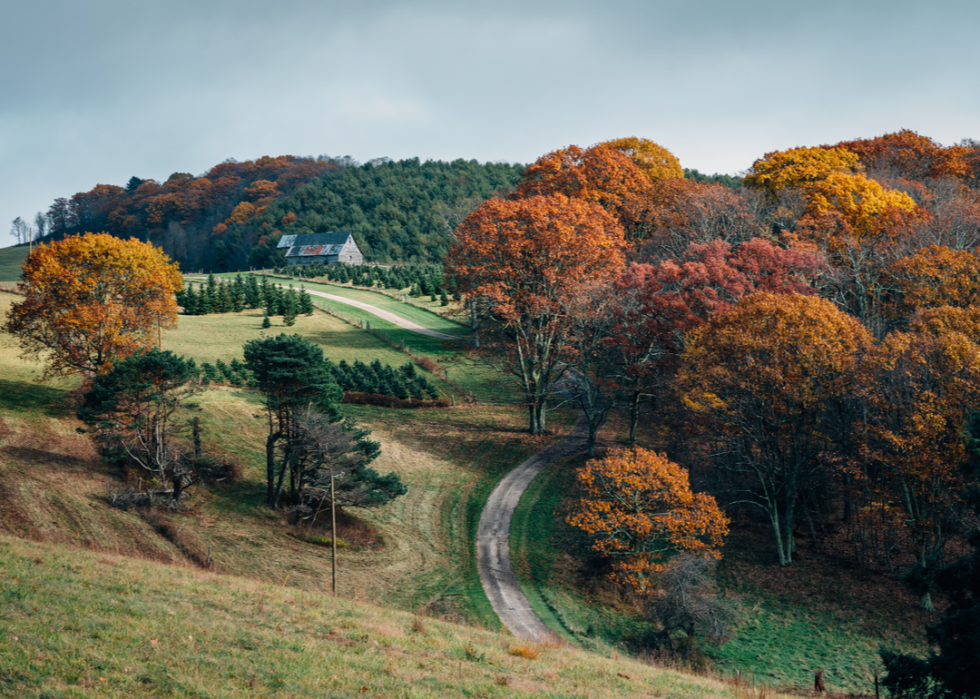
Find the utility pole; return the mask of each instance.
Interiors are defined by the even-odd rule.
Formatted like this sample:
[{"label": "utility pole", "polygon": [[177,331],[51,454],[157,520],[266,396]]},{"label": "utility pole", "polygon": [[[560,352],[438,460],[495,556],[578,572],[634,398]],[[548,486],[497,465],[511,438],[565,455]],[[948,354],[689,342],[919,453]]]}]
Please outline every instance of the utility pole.
[{"label": "utility pole", "polygon": [[332,595],[336,597],[336,559],[337,555],[336,540],[336,522],[335,499],[335,492],[333,466],[331,466],[330,476],[331,500],[331,536],[332,556],[331,560],[332,568]]}]

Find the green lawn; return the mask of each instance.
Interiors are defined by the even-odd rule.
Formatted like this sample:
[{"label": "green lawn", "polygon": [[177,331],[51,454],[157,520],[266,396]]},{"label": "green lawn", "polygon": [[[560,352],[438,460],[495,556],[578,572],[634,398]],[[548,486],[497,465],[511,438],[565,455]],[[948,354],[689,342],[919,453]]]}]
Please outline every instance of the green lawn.
[{"label": "green lawn", "polygon": [[21,267],[27,256],[30,248],[26,246],[23,247],[16,247],[0,248],[0,282],[15,282],[20,280],[22,272]]}]

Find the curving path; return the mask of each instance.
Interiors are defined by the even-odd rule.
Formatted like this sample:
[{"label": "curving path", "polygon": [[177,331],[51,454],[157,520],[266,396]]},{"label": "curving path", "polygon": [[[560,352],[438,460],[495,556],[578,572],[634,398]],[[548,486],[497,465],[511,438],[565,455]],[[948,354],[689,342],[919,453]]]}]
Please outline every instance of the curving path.
[{"label": "curving path", "polygon": [[[448,334],[426,328],[402,317],[394,313],[366,303],[323,292],[307,289],[308,294],[325,298],[337,302],[353,306],[366,311],[401,328],[423,335],[436,338],[464,342],[468,341],[458,336]],[[283,287],[285,285],[277,284],[277,286]]]},{"label": "curving path", "polygon": [[519,465],[505,476],[491,494],[481,514],[476,541],[478,569],[482,585],[496,613],[506,627],[519,638],[536,642],[554,639],[555,635],[533,611],[528,600],[519,588],[514,574],[509,552],[509,532],[514,511],[523,493],[533,479],[553,461],[580,452],[586,447],[588,423],[583,416],[567,436]]}]

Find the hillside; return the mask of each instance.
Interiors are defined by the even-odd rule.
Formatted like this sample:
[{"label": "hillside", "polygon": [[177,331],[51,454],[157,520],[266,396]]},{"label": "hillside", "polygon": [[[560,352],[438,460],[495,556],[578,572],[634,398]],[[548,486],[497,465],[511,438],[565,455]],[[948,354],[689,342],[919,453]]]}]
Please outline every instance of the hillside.
[{"label": "hillside", "polygon": [[0,617],[0,694],[13,697],[341,697],[502,697],[527,696],[611,699],[642,696],[700,699],[757,696],[742,688],[654,667],[626,659],[609,659],[569,649],[525,645],[508,635],[456,625],[342,598],[332,599],[320,590],[306,591],[143,560],[0,536],[0,594],[5,610]]},{"label": "hillside", "polygon": [[221,163],[200,176],[177,172],[163,182],[134,177],[124,186],[97,184],[92,190],[57,199],[46,214],[51,225],[47,233],[56,237],[74,233],[106,231],[118,237],[148,239],[159,246],[185,270],[224,271],[270,266],[279,258],[274,248],[282,234],[342,230],[352,231],[368,262],[439,262],[448,248],[450,231],[467,212],[492,195],[512,190],[522,166],[471,161],[375,161],[359,166],[345,160],[266,156],[255,161]]},{"label": "hillside", "polygon": [[16,247],[0,248],[0,282],[13,282],[19,280],[21,276],[21,266],[27,256],[29,248],[25,246],[20,246]]}]

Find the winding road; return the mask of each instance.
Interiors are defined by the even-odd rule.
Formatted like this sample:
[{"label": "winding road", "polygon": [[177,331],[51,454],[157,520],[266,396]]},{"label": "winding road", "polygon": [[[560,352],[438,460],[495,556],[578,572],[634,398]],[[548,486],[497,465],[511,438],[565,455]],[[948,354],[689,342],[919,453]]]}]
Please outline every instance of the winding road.
[{"label": "winding road", "polygon": [[[518,585],[510,557],[509,536],[513,515],[523,493],[537,475],[555,460],[576,454],[585,449],[588,431],[588,421],[583,415],[568,435],[519,465],[507,474],[491,493],[481,514],[476,541],[478,571],[482,585],[494,610],[504,625],[520,639],[535,642],[544,642],[556,639],[556,634],[538,617]],[[359,308],[404,329],[435,338],[464,341],[460,338],[423,327],[396,314],[366,303],[319,291],[307,290],[307,293]]]},{"label": "winding road", "polygon": [[581,452],[586,446],[588,423],[584,415],[567,436],[519,465],[504,477],[490,495],[481,515],[476,541],[478,569],[482,585],[496,613],[506,627],[519,638],[535,642],[543,642],[557,638],[556,634],[544,624],[532,609],[528,600],[518,586],[510,557],[509,536],[512,517],[522,495],[533,479],[553,461]]}]

